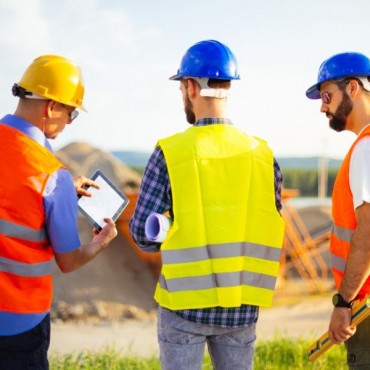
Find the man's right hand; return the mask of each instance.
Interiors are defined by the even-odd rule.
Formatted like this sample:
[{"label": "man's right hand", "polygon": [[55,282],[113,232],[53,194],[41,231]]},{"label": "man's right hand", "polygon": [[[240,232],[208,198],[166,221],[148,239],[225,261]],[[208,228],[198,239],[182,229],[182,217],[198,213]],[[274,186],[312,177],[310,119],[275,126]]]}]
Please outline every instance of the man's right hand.
[{"label": "man's right hand", "polygon": [[349,339],[353,335],[354,335],[356,331],[356,327],[351,326],[351,308],[345,308],[339,307],[334,309],[332,313],[328,333],[331,340],[334,344],[339,344]]},{"label": "man's right hand", "polygon": [[87,263],[96,257],[103,249],[107,248],[108,244],[117,236],[117,230],[115,224],[111,219],[108,218],[103,220],[107,223],[101,231],[94,230],[94,235],[91,241],[80,246],[76,249],[68,253],[56,253],[54,254],[56,262],[58,266],[62,272],[67,273],[75,270]]}]

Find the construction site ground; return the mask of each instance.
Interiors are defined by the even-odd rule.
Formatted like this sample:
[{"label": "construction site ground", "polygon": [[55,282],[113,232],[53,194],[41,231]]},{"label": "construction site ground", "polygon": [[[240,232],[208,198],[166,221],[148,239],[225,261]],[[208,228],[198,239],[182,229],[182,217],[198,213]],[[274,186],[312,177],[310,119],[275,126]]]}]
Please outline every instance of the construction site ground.
[{"label": "construction site ground", "polygon": [[[52,334],[50,352],[61,354],[73,353],[77,354],[85,350],[96,352],[109,347],[114,348],[123,355],[128,354],[144,357],[158,355],[158,346],[156,336],[156,318],[154,313],[153,316],[140,319],[130,319],[117,321],[113,320],[103,320],[94,322],[87,320],[82,321],[52,322]],[[332,308],[330,294],[318,296],[296,296],[281,302],[277,301],[273,307],[268,309],[261,309],[257,327],[257,340],[264,340],[276,337],[287,337],[308,339],[313,341],[323,334],[327,329]]]}]

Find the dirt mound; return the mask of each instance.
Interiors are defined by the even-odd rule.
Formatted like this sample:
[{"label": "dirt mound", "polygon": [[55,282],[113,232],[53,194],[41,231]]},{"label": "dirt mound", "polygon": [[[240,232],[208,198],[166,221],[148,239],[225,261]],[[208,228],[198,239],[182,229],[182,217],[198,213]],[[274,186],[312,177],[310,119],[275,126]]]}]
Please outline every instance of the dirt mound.
[{"label": "dirt mound", "polygon": [[[94,260],[74,272],[66,274],[61,273],[55,264],[53,272],[54,282],[53,318],[64,320],[71,319],[78,320],[97,317],[108,319],[142,318],[156,307],[153,297],[156,282],[156,278],[140,256],[135,250],[130,240],[119,232],[119,234],[105,251],[101,252]],[[89,176],[99,167],[117,186],[127,194],[131,192],[136,192],[140,185],[141,176],[109,153],[95,148],[85,143],[73,143],[58,151],[56,155],[74,175],[82,175]],[[79,222],[79,230],[82,242],[88,242],[92,236],[92,226],[81,216]]]},{"label": "dirt mound", "polygon": [[[126,239],[125,240],[120,233],[106,250],[102,251],[94,260],[72,273],[64,274],[60,272],[56,265],[54,269],[54,303],[63,302],[70,305],[74,305],[84,302],[94,305],[96,301],[116,302],[116,303],[132,305],[144,310],[152,310],[155,306],[152,296],[155,288],[155,279],[152,273],[134,251]],[[79,227],[82,242],[90,240],[92,235],[92,228],[85,220],[81,219]]]},{"label": "dirt mound", "polygon": [[55,153],[58,158],[70,171],[74,176],[81,175],[89,177],[98,169],[102,170],[104,173],[112,182],[126,193],[130,194],[138,191],[141,180],[140,174],[135,171],[108,152],[95,148],[86,143],[76,142],[68,145]]}]

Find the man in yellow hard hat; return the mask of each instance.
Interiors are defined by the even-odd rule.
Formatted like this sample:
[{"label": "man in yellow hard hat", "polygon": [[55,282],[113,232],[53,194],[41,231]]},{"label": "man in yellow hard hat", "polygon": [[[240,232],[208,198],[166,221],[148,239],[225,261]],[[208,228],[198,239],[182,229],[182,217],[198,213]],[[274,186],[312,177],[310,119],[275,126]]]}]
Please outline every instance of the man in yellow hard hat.
[{"label": "man in yellow hard hat", "polygon": [[24,73],[20,81],[13,86],[13,95],[20,97],[15,113],[7,115],[0,120],[0,204],[0,369],[49,369],[47,354],[50,338],[50,310],[52,298],[52,261],[54,257],[57,264],[61,271],[68,272],[75,270],[92,259],[118,234],[112,219],[106,219],[107,225],[86,244],[81,244],[77,226],[77,202],[76,191],[83,195],[89,195],[81,186],[86,185],[94,185],[89,179],[82,177],[74,179],[53,154],[48,139],[55,139],[66,125],[72,122],[78,115],[77,109],[83,109],[84,85],[80,69],[75,63],[61,56],[45,55],[34,60]]}]

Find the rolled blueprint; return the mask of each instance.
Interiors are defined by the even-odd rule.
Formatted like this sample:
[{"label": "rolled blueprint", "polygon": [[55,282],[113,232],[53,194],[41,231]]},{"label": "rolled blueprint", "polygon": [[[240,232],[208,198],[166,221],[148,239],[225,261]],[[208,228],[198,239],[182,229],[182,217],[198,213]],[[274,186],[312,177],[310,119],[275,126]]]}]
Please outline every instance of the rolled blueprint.
[{"label": "rolled blueprint", "polygon": [[148,217],[145,224],[145,232],[146,236],[149,241],[158,242],[163,242],[165,239],[171,224],[171,219],[168,217],[161,214],[155,213],[151,213]]}]

